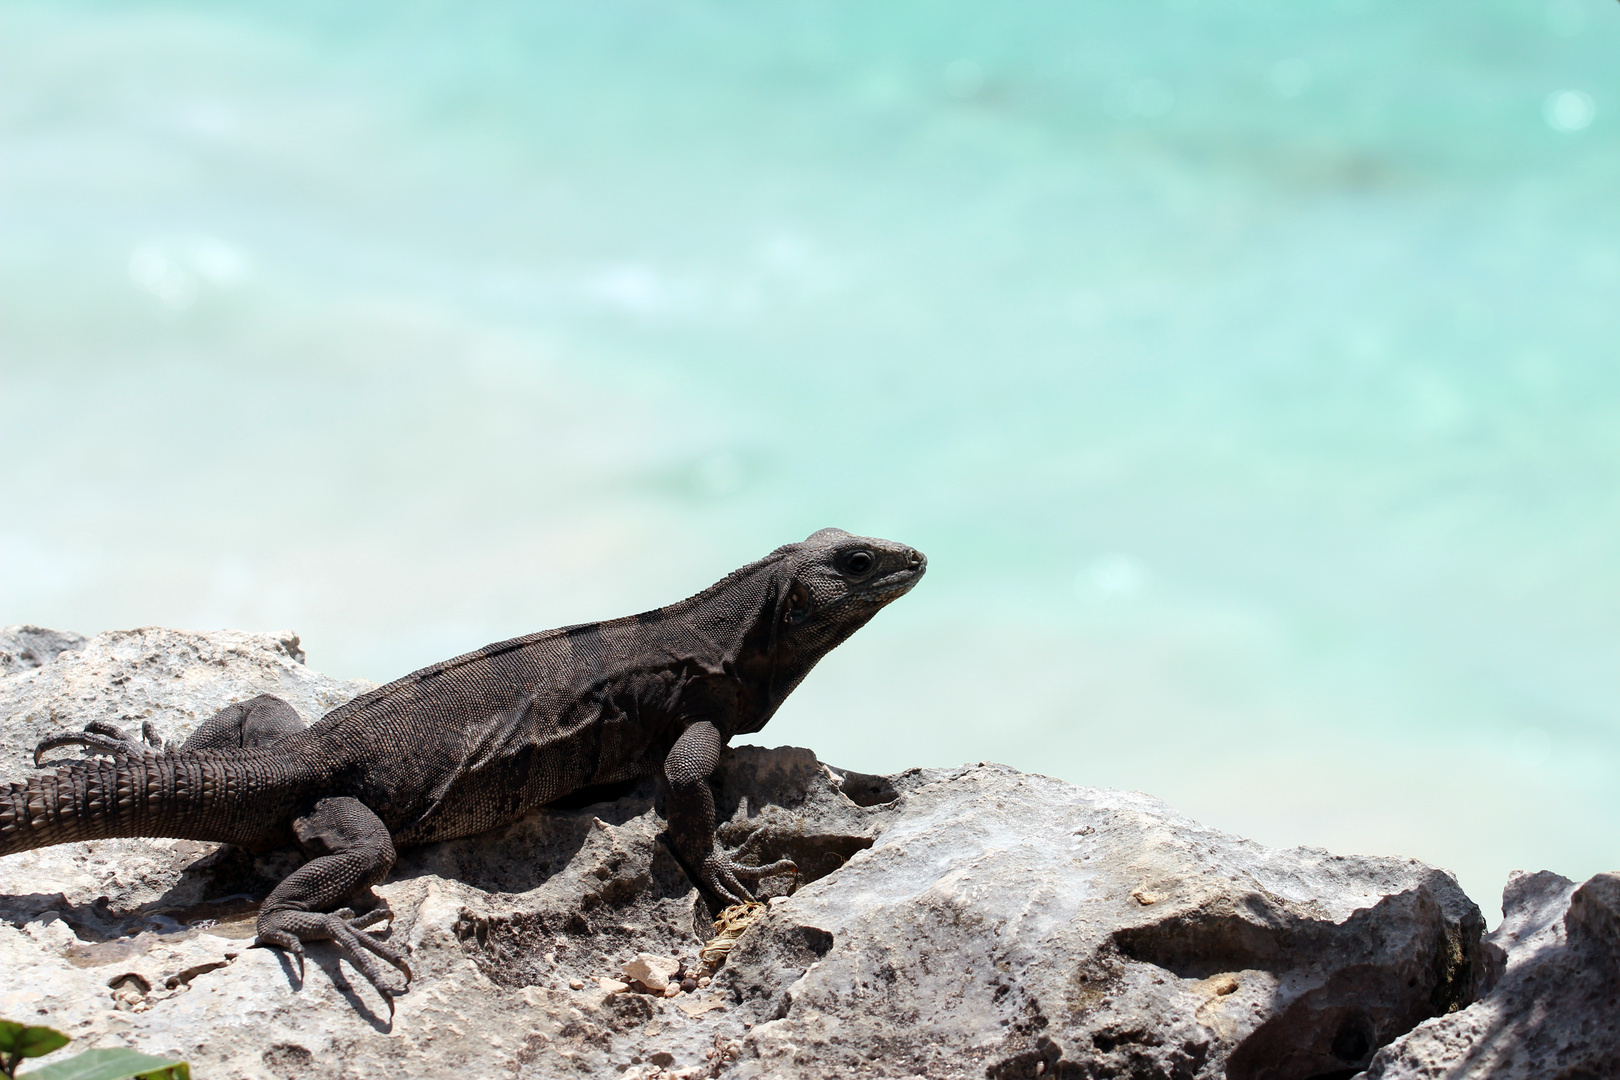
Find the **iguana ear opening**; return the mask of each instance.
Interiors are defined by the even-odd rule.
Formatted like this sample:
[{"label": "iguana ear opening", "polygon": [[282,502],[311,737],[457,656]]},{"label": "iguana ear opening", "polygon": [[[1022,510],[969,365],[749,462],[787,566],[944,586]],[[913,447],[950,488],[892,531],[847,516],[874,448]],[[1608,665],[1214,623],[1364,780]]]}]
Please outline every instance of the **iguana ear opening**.
[{"label": "iguana ear opening", "polygon": [[796,626],[803,623],[809,616],[812,606],[811,593],[802,581],[794,580],[789,589],[784,610],[783,620],[787,625]]}]

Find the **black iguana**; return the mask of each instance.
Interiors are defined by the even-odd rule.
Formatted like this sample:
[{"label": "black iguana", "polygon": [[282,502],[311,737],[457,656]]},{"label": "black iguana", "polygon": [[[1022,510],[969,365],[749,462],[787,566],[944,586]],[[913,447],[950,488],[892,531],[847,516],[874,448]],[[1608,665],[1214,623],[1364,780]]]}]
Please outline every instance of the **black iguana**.
[{"label": "black iguana", "polygon": [[[306,729],[290,706],[267,695],[223,709],[177,748],[157,749],[103,723],[43,741],[35,753],[74,743],[108,754],[0,787],[0,855],[71,841],[122,836],[166,837],[232,843],[260,850],[297,841],[310,860],[275,887],[258,912],[258,943],[283,948],[303,961],[303,942],[329,940],[389,1001],[408,986],[410,970],[402,950],[364,931],[391,915],[383,902],[358,918],[347,903],[375,900],[369,889],[387,876],[399,846],[464,837],[502,825],[582,788],[659,773],[668,780],[667,820],[670,843],[696,881],[729,900],[750,896],[742,881],[792,869],[790,861],[747,867],[717,845],[710,777],[729,738],[759,730],[819,659],[921,579],[927,562],[919,552],[901,544],[825,529],[738,570],[686,601],[626,618],[563,628],[506,641],[430,666],[354,699]],[[404,983],[377,963],[373,954],[400,970]]]}]

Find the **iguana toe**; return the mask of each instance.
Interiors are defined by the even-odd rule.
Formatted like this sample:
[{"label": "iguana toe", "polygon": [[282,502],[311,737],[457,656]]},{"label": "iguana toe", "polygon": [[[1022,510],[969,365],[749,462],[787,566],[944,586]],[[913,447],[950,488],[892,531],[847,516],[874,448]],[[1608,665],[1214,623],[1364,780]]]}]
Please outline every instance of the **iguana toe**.
[{"label": "iguana toe", "polygon": [[[345,959],[393,1006],[392,997],[408,991],[412,973],[404,951],[361,929],[391,915],[387,910],[379,919],[373,911],[356,918],[348,908],[330,913],[287,911],[274,912],[261,922],[257,943],[283,948],[299,957],[301,981],[303,977],[303,942],[330,940]],[[379,957],[404,975],[404,985],[396,985],[390,974],[374,957]]]},{"label": "iguana toe", "polygon": [[297,963],[300,987],[305,980],[305,951],[301,940],[295,935],[287,931],[278,929],[264,929],[259,932],[253,947],[279,948],[293,956]]},{"label": "iguana toe", "polygon": [[769,864],[758,866],[754,866],[738,864],[733,864],[733,872],[740,877],[751,878],[757,882],[760,878],[783,873],[797,873],[797,865],[790,859],[781,859]]},{"label": "iguana toe", "polygon": [[745,878],[757,884],[758,880],[770,875],[797,871],[796,863],[786,859],[761,866],[753,866],[739,863],[726,853],[717,852],[705,861],[702,874],[705,884],[716,893],[734,903],[750,902],[755,899],[752,891],[744,882]]},{"label": "iguana toe", "polygon": [[382,901],[363,915],[355,916],[352,909],[345,908],[335,914],[344,918],[352,929],[360,930],[384,921],[391,921],[394,917],[394,913],[386,901]]},{"label": "iguana toe", "polygon": [[743,885],[728,868],[715,867],[706,869],[703,875],[704,883],[710,890],[732,905],[753,900],[751,892]]},{"label": "iguana toe", "polygon": [[64,733],[41,740],[35,747],[33,758],[36,767],[42,764],[43,756],[50,751],[67,746],[81,746],[107,754],[140,753],[140,745],[129,740],[91,731],[87,727],[87,731]]}]

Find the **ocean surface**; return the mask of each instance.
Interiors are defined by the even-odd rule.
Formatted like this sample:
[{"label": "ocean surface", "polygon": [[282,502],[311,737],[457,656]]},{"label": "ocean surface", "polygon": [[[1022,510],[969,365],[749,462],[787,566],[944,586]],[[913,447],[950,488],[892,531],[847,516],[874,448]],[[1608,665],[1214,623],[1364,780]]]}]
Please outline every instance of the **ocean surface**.
[{"label": "ocean surface", "polygon": [[315,668],[381,681],[496,639],[665,604],[822,525],[904,540],[929,554],[929,578],[822,665],[759,737],[869,772],[992,760],[1086,784],[1147,790],[1202,821],[1271,843],[1415,857],[1454,869],[1492,919],[1509,870],[1549,868],[1576,878],[1620,866],[1620,10],[1614,0],[1130,0],[1039,2],[72,3],[7,1],[0,21],[0,620],[90,631],[147,624],[299,630]]}]

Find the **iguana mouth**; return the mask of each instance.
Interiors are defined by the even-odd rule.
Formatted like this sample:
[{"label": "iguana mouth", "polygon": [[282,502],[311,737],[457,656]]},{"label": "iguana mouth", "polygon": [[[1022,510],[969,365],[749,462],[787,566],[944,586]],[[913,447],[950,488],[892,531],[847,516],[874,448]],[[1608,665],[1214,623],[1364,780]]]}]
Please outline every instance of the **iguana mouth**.
[{"label": "iguana mouth", "polygon": [[897,571],[868,583],[861,593],[866,597],[873,599],[892,599],[910,590],[921,578],[926,570],[926,561],[916,567]]}]

